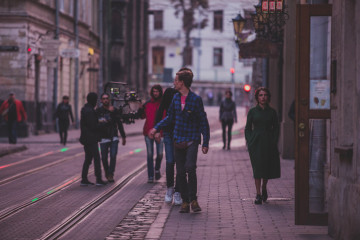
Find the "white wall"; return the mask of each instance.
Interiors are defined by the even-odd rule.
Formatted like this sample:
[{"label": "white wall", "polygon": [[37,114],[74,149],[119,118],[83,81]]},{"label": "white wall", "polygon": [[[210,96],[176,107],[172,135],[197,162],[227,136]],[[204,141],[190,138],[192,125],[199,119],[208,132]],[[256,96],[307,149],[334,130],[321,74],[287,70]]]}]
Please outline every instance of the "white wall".
[{"label": "white wall", "polygon": [[[245,76],[248,75],[251,80],[252,70],[252,66],[244,67],[242,63],[238,61],[238,48],[234,41],[234,36],[233,25],[231,19],[236,17],[239,12],[244,16],[243,9],[253,9],[253,5],[258,4],[257,0],[240,1],[236,0],[223,1],[217,0],[209,0],[209,8],[207,12],[208,26],[200,31],[201,39],[201,48],[200,63],[198,67],[198,49],[193,46],[193,58],[191,67],[195,76],[195,80],[199,76],[201,81],[231,82],[230,68],[234,66],[235,70],[234,80],[238,83],[245,81]],[[152,46],[161,46],[165,47],[165,62],[164,64],[166,68],[173,68],[173,75],[175,76],[176,71],[182,67],[182,57],[180,54],[184,46],[185,38],[182,28],[181,14],[177,19],[175,16],[175,9],[169,0],[150,0],[150,10],[163,10],[163,30],[154,30],[154,17],[150,14],[149,24],[150,36],[149,59],[149,72],[151,75],[152,67]],[[213,11],[223,10],[223,31],[213,30]],[[223,62],[222,66],[213,66],[213,48],[223,48]],[[198,29],[194,29],[191,34],[191,38],[199,38],[199,33]],[[195,18],[199,17],[196,12]],[[174,53],[174,57],[169,56]]]}]

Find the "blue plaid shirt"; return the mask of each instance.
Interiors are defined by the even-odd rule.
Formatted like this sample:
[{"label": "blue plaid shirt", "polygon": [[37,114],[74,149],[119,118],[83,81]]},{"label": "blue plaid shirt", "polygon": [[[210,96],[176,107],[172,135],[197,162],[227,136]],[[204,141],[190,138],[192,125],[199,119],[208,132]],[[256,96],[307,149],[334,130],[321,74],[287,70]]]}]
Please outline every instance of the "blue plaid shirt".
[{"label": "blue plaid shirt", "polygon": [[174,130],[173,135],[176,142],[192,141],[196,141],[201,142],[201,133],[203,136],[203,142],[202,147],[209,147],[210,132],[209,125],[206,114],[201,97],[190,91],[185,101],[185,106],[183,110],[181,108],[181,93],[176,93],[173,98],[172,102],[168,109],[167,116],[154,127],[156,130],[160,130],[165,127],[174,124]]}]

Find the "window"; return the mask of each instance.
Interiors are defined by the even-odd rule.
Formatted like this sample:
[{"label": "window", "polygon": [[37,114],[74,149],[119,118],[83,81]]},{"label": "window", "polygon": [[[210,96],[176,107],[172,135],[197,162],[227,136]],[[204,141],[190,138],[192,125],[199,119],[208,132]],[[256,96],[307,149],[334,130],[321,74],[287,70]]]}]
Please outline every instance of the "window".
[{"label": "window", "polygon": [[163,11],[154,11],[154,30],[162,30],[163,28]]},{"label": "window", "polygon": [[219,11],[214,11],[214,30],[218,30],[222,31],[223,29],[223,11],[221,10]]},{"label": "window", "polygon": [[192,64],[192,47],[188,47],[184,49],[184,59],[185,61],[184,60],[185,65],[191,66]]},{"label": "window", "polygon": [[214,48],[213,57],[213,65],[216,66],[222,66],[222,48]]}]

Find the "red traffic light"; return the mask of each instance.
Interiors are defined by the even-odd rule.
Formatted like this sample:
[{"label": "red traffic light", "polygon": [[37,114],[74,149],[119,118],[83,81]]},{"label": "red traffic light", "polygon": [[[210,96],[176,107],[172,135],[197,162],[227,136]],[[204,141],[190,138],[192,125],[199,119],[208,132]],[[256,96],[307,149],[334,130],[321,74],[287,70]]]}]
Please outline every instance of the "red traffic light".
[{"label": "red traffic light", "polygon": [[31,47],[28,47],[27,50],[29,54],[32,50]]},{"label": "red traffic light", "polygon": [[235,69],[234,68],[230,68],[231,75],[232,74],[236,73],[235,72]]},{"label": "red traffic light", "polygon": [[248,84],[245,84],[244,87],[244,91],[246,92],[250,92],[251,88],[252,87]]}]

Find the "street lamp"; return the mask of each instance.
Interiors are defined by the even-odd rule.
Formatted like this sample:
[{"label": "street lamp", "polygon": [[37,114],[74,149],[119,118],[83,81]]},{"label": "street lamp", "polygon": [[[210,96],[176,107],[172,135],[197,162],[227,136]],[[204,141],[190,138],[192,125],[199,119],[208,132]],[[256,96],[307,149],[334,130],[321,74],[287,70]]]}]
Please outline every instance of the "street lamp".
[{"label": "street lamp", "polygon": [[236,42],[239,43],[242,39],[241,40],[240,35],[244,27],[246,21],[247,20],[243,18],[240,13],[233,19],[232,19],[234,30],[236,38]]},{"label": "street lamp", "polygon": [[283,0],[260,0],[258,5],[255,5],[255,11],[252,15],[252,19],[254,24],[255,31],[258,39],[263,39],[268,40],[274,42],[283,42],[283,35],[285,22],[289,19],[289,15],[288,15],[286,6],[283,4]]}]

